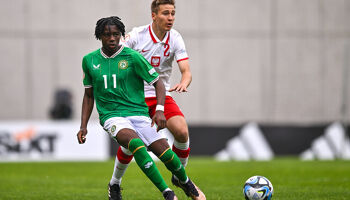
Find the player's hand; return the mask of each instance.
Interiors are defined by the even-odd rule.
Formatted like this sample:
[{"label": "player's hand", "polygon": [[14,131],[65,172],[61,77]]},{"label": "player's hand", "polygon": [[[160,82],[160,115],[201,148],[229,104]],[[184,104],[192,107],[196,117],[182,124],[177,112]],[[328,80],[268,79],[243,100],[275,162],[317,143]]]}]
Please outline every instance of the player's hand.
[{"label": "player's hand", "polygon": [[173,92],[174,91],[179,93],[183,92],[187,92],[188,90],[187,91],[187,86],[184,84],[183,84],[179,83],[181,84],[176,84],[175,86],[170,89],[169,88],[169,92]]},{"label": "player's hand", "polygon": [[87,130],[86,128],[81,128],[83,129],[80,129],[77,135],[77,137],[79,144],[81,144],[85,143],[86,140]]},{"label": "player's hand", "polygon": [[153,127],[155,123],[156,123],[158,127],[157,126],[157,131],[158,131],[166,127],[166,119],[164,115],[164,112],[159,110],[157,110],[154,115],[152,119],[152,123],[151,126]]}]

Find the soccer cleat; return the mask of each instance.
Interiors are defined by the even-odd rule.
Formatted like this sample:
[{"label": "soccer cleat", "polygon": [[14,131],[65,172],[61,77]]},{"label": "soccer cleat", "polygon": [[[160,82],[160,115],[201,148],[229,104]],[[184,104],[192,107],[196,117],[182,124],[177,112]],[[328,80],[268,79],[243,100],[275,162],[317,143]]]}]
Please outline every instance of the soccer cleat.
[{"label": "soccer cleat", "polygon": [[117,184],[112,185],[108,184],[108,194],[109,200],[122,200],[121,191],[121,189],[119,185]]},{"label": "soccer cleat", "polygon": [[172,191],[168,191],[164,193],[163,196],[165,200],[178,200],[178,198],[176,197],[174,192]]},{"label": "soccer cleat", "polygon": [[179,180],[174,176],[176,175],[172,175],[171,181],[173,185],[175,185],[177,187],[181,187],[180,184]]},{"label": "soccer cleat", "polygon": [[194,200],[206,200],[206,198],[203,192],[190,180],[187,183],[183,184],[177,179],[176,179],[174,175],[173,174],[171,181],[173,184],[174,185],[181,188],[185,193],[188,197],[190,197]]}]

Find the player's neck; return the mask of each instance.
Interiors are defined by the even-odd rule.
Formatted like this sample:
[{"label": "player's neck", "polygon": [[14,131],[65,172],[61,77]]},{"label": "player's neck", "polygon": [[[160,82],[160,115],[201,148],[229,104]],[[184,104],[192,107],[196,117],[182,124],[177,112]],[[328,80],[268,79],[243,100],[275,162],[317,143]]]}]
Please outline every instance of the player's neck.
[{"label": "player's neck", "polygon": [[159,29],[155,23],[152,23],[152,28],[154,33],[160,41],[164,41],[163,40],[165,36],[167,31],[163,31]]},{"label": "player's neck", "polygon": [[121,45],[116,45],[118,46],[114,49],[111,49],[103,47],[102,48],[103,53],[107,56],[110,57],[116,53],[121,47]]}]

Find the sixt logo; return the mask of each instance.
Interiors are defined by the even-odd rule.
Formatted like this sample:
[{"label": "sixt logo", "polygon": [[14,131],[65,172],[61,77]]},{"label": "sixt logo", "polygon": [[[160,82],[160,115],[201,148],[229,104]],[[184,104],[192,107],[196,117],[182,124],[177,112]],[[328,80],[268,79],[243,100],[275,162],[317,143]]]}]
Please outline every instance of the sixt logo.
[{"label": "sixt logo", "polygon": [[6,131],[0,130],[0,155],[11,155],[15,154],[22,155],[20,154],[26,155],[29,153],[37,153],[45,155],[53,153],[55,149],[55,142],[58,136],[54,133],[46,132],[36,132],[35,127],[30,127],[26,129],[18,132],[13,133]]}]

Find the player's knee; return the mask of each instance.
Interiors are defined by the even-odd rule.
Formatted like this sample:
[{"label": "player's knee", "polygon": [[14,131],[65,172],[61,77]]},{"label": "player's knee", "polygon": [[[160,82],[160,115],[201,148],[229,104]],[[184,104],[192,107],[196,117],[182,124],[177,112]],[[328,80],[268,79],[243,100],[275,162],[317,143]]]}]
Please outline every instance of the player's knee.
[{"label": "player's knee", "polygon": [[144,144],[141,139],[137,138],[133,138],[135,139],[130,140],[128,147],[129,149],[132,153],[133,154],[138,150],[143,147],[145,147]]},{"label": "player's knee", "polygon": [[173,134],[176,141],[183,143],[187,142],[189,137],[189,133],[187,128],[179,128],[178,130],[174,131],[174,133]]}]

